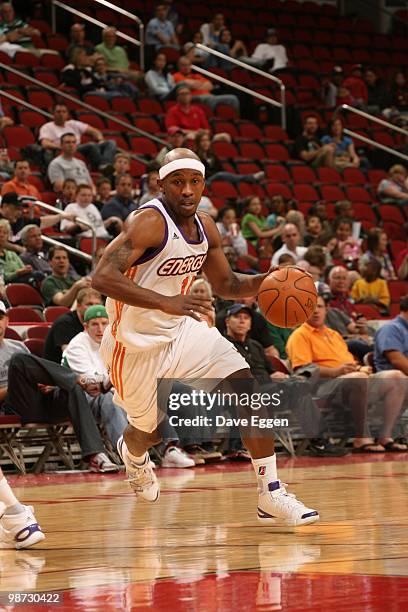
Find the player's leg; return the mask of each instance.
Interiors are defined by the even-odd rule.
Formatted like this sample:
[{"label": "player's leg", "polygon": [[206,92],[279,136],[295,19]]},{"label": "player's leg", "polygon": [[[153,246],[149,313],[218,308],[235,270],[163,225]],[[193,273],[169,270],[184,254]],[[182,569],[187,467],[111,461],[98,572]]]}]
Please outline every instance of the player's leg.
[{"label": "player's leg", "polygon": [[0,546],[9,546],[18,549],[23,548],[27,548],[43,540],[45,537],[34,515],[32,507],[21,504],[15,496],[0,467]]}]

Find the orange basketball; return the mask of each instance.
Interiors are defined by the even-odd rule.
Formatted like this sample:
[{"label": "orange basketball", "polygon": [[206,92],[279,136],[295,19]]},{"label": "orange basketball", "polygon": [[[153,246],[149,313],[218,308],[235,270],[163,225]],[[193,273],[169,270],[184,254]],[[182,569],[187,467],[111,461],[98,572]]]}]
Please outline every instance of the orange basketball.
[{"label": "orange basketball", "polygon": [[291,328],[300,325],[310,318],[314,311],[317,301],[317,292],[312,277],[298,267],[285,266],[271,273],[265,278],[260,287],[258,295],[258,303],[261,310],[266,319],[275,326],[286,328]]}]

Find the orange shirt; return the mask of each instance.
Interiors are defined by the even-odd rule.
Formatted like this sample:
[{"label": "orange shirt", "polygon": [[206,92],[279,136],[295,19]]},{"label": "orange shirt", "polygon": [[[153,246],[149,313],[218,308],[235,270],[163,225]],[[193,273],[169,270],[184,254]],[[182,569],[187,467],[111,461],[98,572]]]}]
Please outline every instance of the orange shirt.
[{"label": "orange shirt", "polygon": [[[177,84],[182,82],[186,80],[194,80],[202,82],[209,82],[209,79],[207,79],[203,76],[199,74],[195,73],[191,73],[188,75],[183,75],[180,71],[172,74],[175,83]],[[191,96],[202,95],[211,95],[211,91],[200,89],[195,90],[191,90]]]},{"label": "orange shirt", "polygon": [[19,183],[15,178],[5,183],[4,183],[1,191],[1,195],[11,192],[16,192],[20,196],[29,196],[34,197],[39,200],[41,200],[41,194],[35,186],[31,184],[27,184]]},{"label": "orange shirt", "polygon": [[333,368],[338,367],[346,363],[350,363],[355,361],[354,357],[349,351],[345,342],[339,333],[325,326],[323,329],[319,330],[313,327],[309,323],[304,323],[292,333],[288,340],[286,347],[286,351],[294,369],[303,365],[313,363],[319,366]]}]

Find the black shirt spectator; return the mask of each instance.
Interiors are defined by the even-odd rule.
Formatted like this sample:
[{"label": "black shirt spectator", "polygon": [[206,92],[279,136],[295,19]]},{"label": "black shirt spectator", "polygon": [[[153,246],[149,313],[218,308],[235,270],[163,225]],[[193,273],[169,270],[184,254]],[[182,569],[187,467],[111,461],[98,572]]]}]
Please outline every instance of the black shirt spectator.
[{"label": "black shirt spectator", "polygon": [[119,217],[123,222],[130,213],[138,208],[138,204],[132,199],[132,190],[133,182],[130,174],[122,174],[118,176],[116,183],[116,194],[108,203],[103,206],[101,213],[103,219],[105,220],[111,217]]},{"label": "black shirt spectator", "polygon": [[234,339],[227,335],[226,337],[237,349],[247,362],[253,376],[261,383],[266,383],[270,382],[270,374],[274,372],[272,365],[266,357],[262,345],[258,342],[248,337],[242,342]]}]

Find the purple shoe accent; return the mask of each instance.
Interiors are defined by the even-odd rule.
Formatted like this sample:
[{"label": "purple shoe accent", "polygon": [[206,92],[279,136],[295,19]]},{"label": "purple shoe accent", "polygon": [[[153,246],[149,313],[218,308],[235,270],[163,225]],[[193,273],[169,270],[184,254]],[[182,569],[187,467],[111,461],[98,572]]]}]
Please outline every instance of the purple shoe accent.
[{"label": "purple shoe accent", "polygon": [[41,528],[38,523],[35,523],[26,527],[25,527],[16,534],[14,538],[16,542],[20,543],[25,541],[32,535],[36,532],[42,532]]},{"label": "purple shoe accent", "polygon": [[302,519],[303,519],[313,516],[318,516],[318,512],[317,511],[313,511],[302,515],[301,518]]},{"label": "purple shoe accent", "polygon": [[258,507],[258,517],[261,518],[277,518],[274,516],[269,514],[262,510]]},{"label": "purple shoe accent", "polygon": [[268,490],[271,492],[276,490],[280,488],[280,482],[278,481],[273,481],[275,482],[270,482],[268,485]]}]

